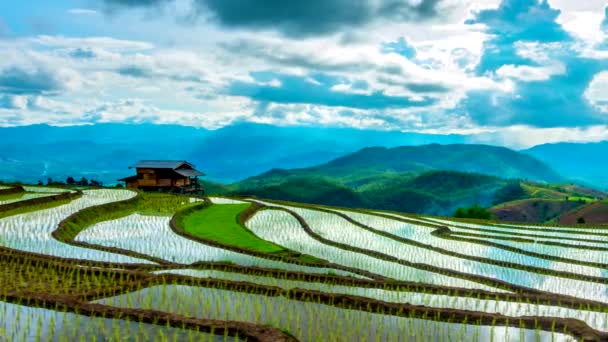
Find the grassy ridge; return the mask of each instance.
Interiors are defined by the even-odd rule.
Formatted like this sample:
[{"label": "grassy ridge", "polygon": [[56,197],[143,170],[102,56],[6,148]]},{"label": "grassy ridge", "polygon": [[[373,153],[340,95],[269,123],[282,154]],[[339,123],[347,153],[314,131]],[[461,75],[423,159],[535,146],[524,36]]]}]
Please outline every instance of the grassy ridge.
[{"label": "grassy ridge", "polygon": [[59,240],[65,241],[72,240],[83,230],[97,223],[110,220],[118,219],[135,213],[139,213],[143,215],[169,215],[173,214],[182,208],[194,205],[197,203],[190,203],[188,198],[176,195],[157,193],[140,193],[135,197],[122,201],[109,203],[86,208],[72,215],[68,220],[64,220],[57,231],[54,233]]},{"label": "grassy ridge", "polygon": [[238,216],[244,211],[248,209],[252,204],[236,204],[212,205],[204,209],[191,212],[183,218],[183,226],[185,231],[196,236],[239,247],[266,253],[279,253],[287,251],[282,247],[262,239],[258,237],[238,222]]}]

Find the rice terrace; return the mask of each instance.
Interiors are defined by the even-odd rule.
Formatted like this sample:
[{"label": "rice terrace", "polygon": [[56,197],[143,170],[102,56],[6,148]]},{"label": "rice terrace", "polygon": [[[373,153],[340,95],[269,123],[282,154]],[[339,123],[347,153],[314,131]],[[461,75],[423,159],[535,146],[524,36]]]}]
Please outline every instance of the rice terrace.
[{"label": "rice terrace", "polygon": [[151,340],[346,341],[453,340],[482,341],[529,340],[533,341],[608,340],[607,226],[521,225],[403,214],[394,212],[309,205],[252,198],[234,198],[142,192],[124,189],[73,189],[34,186],[1,188],[0,225],[2,284],[0,319],[3,340]]},{"label": "rice terrace", "polygon": [[509,342],[608,341],[608,0],[0,0],[0,342],[196,342],[201,341],[300,342]]}]

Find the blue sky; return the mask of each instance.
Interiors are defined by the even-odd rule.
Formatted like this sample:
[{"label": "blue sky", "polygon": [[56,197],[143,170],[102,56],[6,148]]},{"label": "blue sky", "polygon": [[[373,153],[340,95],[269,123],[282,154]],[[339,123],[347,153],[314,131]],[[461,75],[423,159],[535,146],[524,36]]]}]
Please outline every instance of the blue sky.
[{"label": "blue sky", "polygon": [[280,1],[226,0],[31,0],[0,2],[0,127],[34,124],[70,125],[109,122],[142,122],[179,124],[213,129],[244,121],[295,126],[321,126],[440,133],[474,134],[483,142],[519,147],[558,141],[596,141],[608,139],[608,1],[584,0],[334,0]]}]

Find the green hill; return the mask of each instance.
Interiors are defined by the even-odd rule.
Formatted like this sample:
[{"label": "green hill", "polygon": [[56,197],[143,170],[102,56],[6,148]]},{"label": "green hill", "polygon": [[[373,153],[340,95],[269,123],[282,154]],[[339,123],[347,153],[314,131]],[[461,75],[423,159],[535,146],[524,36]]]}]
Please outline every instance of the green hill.
[{"label": "green hill", "polygon": [[477,174],[448,171],[430,171],[417,175],[407,174],[380,174],[374,177],[370,176],[363,179],[364,185],[353,186],[339,179],[325,176],[305,176],[298,173],[293,174],[280,171],[272,171],[258,178],[250,179],[238,185],[237,195],[249,195],[265,198],[349,207],[361,207],[443,215],[450,215],[458,206],[473,203],[479,203],[483,205],[490,205],[496,191],[505,186],[508,182],[499,178]]},{"label": "green hill", "polygon": [[310,168],[297,170],[301,172],[312,172],[322,175],[349,179],[381,173],[401,173],[405,172],[416,173],[431,170],[446,170],[477,173],[491,175],[503,178],[509,178],[526,179],[551,183],[563,180],[553,169],[535,158],[506,148],[486,145],[471,145],[457,144],[447,145],[431,144],[419,146],[405,146],[392,148],[376,147],[366,148],[357,152],[341,157],[324,164]]},{"label": "green hill", "polygon": [[[548,183],[562,181],[561,177],[549,167],[532,157],[504,148],[482,145],[433,145],[399,147],[393,148],[373,147],[364,149],[317,166],[299,169],[274,169],[232,185],[228,188],[232,194],[255,196],[265,198],[348,207],[358,207],[450,216],[460,207],[469,207],[476,204],[486,208],[511,203],[517,204],[529,199],[545,199],[555,201],[589,201],[601,192],[571,185],[553,185]],[[568,205],[556,205],[550,216],[573,207]],[[513,205],[513,211],[517,211],[520,205]],[[547,217],[539,214],[525,217]]]}]

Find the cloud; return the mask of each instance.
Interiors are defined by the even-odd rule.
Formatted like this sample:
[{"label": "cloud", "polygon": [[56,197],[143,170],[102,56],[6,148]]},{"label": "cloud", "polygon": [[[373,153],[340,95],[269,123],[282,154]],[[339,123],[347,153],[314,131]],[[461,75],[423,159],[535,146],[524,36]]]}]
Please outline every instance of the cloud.
[{"label": "cloud", "polygon": [[68,13],[74,15],[95,15],[99,13],[95,10],[78,8],[68,9]]},{"label": "cloud", "polygon": [[96,58],[97,54],[93,49],[89,48],[75,48],[77,49],[73,49],[70,53],[70,57],[71,56],[78,59],[89,59]]},{"label": "cloud", "polygon": [[[336,106],[363,109],[381,109],[401,107],[423,107],[433,105],[437,100],[425,98],[414,100],[406,97],[388,96],[379,92],[373,92],[368,95],[358,93],[339,91],[333,91],[332,87],[339,85],[339,81],[327,75],[316,75],[317,84],[310,83],[305,77],[269,73],[253,74],[254,79],[263,83],[234,81],[227,89],[228,94],[235,96],[245,96],[257,101],[283,103],[301,103],[316,104],[326,106]],[[268,84],[263,80],[276,79],[280,82],[279,86]]]},{"label": "cloud", "polygon": [[26,96],[4,95],[0,95],[0,108],[3,109],[26,109],[28,106],[28,99]]},{"label": "cloud", "polygon": [[556,21],[560,14],[559,10],[551,8],[547,0],[503,0],[497,9],[485,9],[474,13],[474,17],[465,22],[471,25],[480,24],[484,26],[486,33],[494,36],[484,44],[485,53],[477,67],[478,75],[489,71],[493,71],[505,65],[518,65],[518,64],[535,66],[535,63],[517,54],[516,42],[532,42],[545,43],[570,41],[571,37]]},{"label": "cloud", "polygon": [[404,37],[400,37],[398,41],[385,43],[382,47],[382,51],[386,53],[396,53],[408,59],[413,59],[416,55],[416,49],[409,43],[407,41]]},{"label": "cloud", "polygon": [[109,37],[98,37],[76,38],[60,36],[40,35],[29,39],[30,42],[44,46],[55,48],[61,48],[84,49],[89,48],[105,49],[113,51],[127,52],[144,51],[154,48],[153,44],[146,42],[129,40],[117,39]]},{"label": "cloud", "polygon": [[450,91],[450,88],[444,85],[437,83],[417,83],[413,82],[411,83],[405,83],[405,87],[411,91],[417,93],[445,93]]},{"label": "cloud", "polygon": [[589,86],[585,92],[585,96],[590,103],[595,107],[606,115],[608,115],[608,71],[604,71],[595,75]]},{"label": "cloud", "polygon": [[[254,0],[193,0],[194,6],[192,15],[206,17],[226,28],[241,28],[257,30],[274,30],[291,37],[302,37],[329,34],[344,30],[363,26],[378,20],[399,21],[418,21],[434,17],[439,15],[437,7],[442,0],[322,0],[297,1],[269,0],[262,2]],[[140,7],[163,6],[173,2],[170,0],[104,0],[113,7]]]},{"label": "cloud", "polygon": [[598,142],[608,140],[608,126],[604,125],[595,125],[583,127],[575,127],[569,128],[565,127],[545,128],[540,128],[524,125],[515,125],[507,127],[488,127],[485,132],[471,136],[471,142],[508,146],[512,148],[526,149],[541,144],[563,142]]},{"label": "cloud", "polygon": [[118,73],[124,76],[128,76],[138,78],[151,78],[155,76],[155,75],[151,70],[147,68],[134,65],[130,65],[128,66],[124,66],[117,69]]},{"label": "cloud", "polygon": [[503,0],[498,8],[479,11],[468,23],[475,24],[483,24],[484,30],[494,36],[484,44],[484,52],[476,69],[477,73],[499,78],[506,78],[516,81],[512,91],[503,93],[483,90],[469,92],[456,109],[466,111],[477,124],[494,126],[531,125],[538,127],[571,127],[603,124],[608,121],[587,99],[584,94],[589,84],[597,73],[608,67],[606,61],[578,56],[576,49],[577,43],[556,21],[561,11],[552,8],[546,0]]},{"label": "cloud", "polygon": [[566,71],[565,66],[559,62],[552,65],[536,67],[525,65],[502,65],[496,72],[496,76],[519,80],[524,82],[539,81],[545,81],[556,75],[563,75]]},{"label": "cloud", "polygon": [[43,68],[26,69],[18,66],[12,66],[0,71],[0,93],[16,95],[39,94],[54,94],[65,88],[65,84],[58,74]]}]

